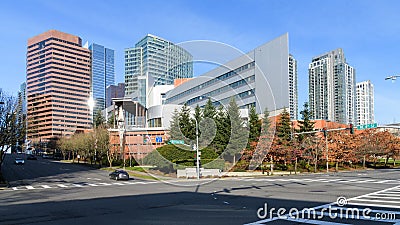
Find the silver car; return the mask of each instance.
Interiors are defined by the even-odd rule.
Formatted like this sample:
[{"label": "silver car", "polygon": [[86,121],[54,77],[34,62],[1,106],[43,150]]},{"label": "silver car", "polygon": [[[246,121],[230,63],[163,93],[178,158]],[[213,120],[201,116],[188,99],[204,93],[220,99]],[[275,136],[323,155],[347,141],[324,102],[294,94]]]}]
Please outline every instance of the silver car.
[{"label": "silver car", "polygon": [[23,158],[15,158],[15,164],[19,165],[23,165],[25,162]]}]

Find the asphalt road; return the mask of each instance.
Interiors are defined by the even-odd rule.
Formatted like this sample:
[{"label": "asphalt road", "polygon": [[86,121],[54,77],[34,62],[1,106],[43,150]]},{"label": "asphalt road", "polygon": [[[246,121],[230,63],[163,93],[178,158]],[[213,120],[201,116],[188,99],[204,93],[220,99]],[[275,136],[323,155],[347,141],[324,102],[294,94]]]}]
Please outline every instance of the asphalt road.
[{"label": "asphalt road", "polygon": [[[400,224],[400,170],[387,170],[304,175],[270,177],[209,179],[195,180],[177,180],[153,181],[133,180],[116,182],[108,178],[108,172],[89,168],[81,165],[63,163],[40,158],[36,161],[27,161],[24,166],[13,165],[13,156],[9,156],[2,167],[5,178],[10,179],[11,188],[0,191],[0,224],[147,224],[161,225],[168,224],[246,224],[250,223],[263,224]],[[342,212],[334,218],[321,209],[347,208],[360,209],[371,209],[367,216],[356,219],[344,218]],[[294,213],[295,220],[287,216],[289,209],[300,211],[305,208],[312,208],[316,213],[306,218]],[[345,197],[347,205],[340,207],[336,202],[339,197]],[[278,218],[277,211],[281,208],[286,210],[282,218]],[[377,214],[386,216],[385,220],[376,220]]]}]

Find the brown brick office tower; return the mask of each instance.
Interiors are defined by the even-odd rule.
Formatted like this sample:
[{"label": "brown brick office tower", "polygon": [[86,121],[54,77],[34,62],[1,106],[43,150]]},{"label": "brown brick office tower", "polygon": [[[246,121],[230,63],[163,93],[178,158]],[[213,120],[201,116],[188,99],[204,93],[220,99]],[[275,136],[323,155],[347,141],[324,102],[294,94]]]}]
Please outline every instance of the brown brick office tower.
[{"label": "brown brick office tower", "polygon": [[88,100],[90,95],[91,55],[90,51],[82,46],[82,41],[79,37],[55,30],[51,30],[34,37],[28,39],[27,56],[27,115],[28,123],[27,127],[28,139],[34,142],[43,141],[47,141],[53,137],[71,135],[76,132],[82,131],[91,127],[91,118],[88,104]]}]

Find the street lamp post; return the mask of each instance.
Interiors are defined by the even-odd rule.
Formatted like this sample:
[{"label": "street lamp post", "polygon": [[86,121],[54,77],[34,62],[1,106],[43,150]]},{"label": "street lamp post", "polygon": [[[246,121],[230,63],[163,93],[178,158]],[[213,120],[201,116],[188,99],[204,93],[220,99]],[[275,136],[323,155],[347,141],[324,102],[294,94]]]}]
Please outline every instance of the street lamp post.
[{"label": "street lamp post", "polygon": [[198,122],[196,118],[195,117],[196,129],[196,165],[197,175],[197,179],[201,178],[200,177],[200,173],[199,158],[199,149],[198,134]]},{"label": "street lamp post", "polygon": [[384,79],[386,80],[390,80],[395,81],[399,76],[400,78],[400,75],[391,75],[393,76],[389,76]]}]

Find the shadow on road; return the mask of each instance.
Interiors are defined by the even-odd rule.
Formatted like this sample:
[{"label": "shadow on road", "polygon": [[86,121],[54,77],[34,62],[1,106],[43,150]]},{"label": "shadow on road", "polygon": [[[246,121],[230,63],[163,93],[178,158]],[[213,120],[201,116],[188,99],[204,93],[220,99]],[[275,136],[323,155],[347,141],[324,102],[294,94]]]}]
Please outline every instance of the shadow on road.
[{"label": "shadow on road", "polygon": [[190,192],[174,192],[170,193],[139,195],[134,195],[119,197],[102,198],[79,200],[62,201],[30,204],[13,204],[5,206],[4,210],[0,210],[0,224],[55,224],[59,225],[66,224],[118,224],[163,225],[167,224],[180,225],[194,225],[199,224],[216,225],[227,224],[231,225],[248,223],[260,220],[257,216],[257,210],[268,202],[268,206],[277,208],[282,207],[286,208],[293,207],[303,208],[304,207],[313,207],[324,203],[318,202],[296,201],[257,197],[239,196],[234,197],[222,194],[213,194]]},{"label": "shadow on road", "polygon": [[[65,163],[58,161],[50,159],[44,159],[38,156],[36,160],[27,160],[26,154],[7,154],[1,167],[2,173],[5,179],[10,183],[15,182],[30,180],[40,180],[40,178],[56,176],[63,175],[59,177],[63,179],[75,177],[74,173],[85,171],[94,171],[99,170],[88,165],[73,163]],[[16,165],[14,161],[16,157],[25,159],[25,165]]]}]

